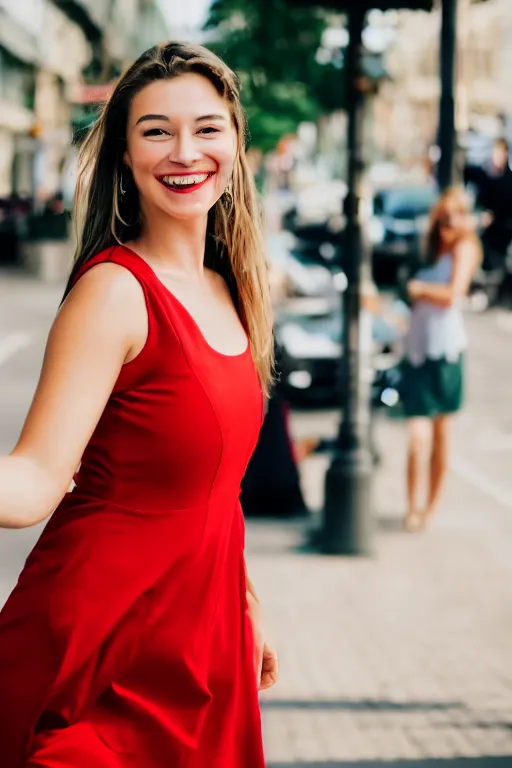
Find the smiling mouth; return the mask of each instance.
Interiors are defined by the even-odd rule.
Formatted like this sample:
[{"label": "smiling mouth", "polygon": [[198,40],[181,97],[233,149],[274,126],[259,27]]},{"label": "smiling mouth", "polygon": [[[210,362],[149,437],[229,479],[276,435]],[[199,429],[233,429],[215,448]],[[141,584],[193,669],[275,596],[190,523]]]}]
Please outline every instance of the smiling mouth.
[{"label": "smiling mouth", "polygon": [[215,172],[211,171],[202,173],[182,175],[168,175],[158,177],[158,181],[164,186],[171,191],[184,193],[194,191],[202,186],[214,176]]}]

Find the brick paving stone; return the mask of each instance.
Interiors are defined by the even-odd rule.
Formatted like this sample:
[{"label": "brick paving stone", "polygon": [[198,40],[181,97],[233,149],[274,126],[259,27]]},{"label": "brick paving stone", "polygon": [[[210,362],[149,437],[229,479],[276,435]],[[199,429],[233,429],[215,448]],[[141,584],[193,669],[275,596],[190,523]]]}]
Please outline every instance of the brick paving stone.
[{"label": "brick paving stone", "polygon": [[[267,757],[270,766],[337,766],[366,760],[380,766],[403,760],[420,761],[418,768],[437,760],[482,759],[481,768],[495,755],[512,762],[512,558],[504,556],[504,541],[511,544],[512,514],[496,502],[469,488],[460,477],[451,475],[440,517],[426,534],[413,536],[401,533],[403,436],[401,423],[385,422],[380,425],[380,442],[397,447],[377,476],[376,493],[379,521],[375,555],[366,559],[325,557],[303,549],[306,524],[269,521],[247,521],[247,556],[251,575],[260,593],[273,640],[279,650],[281,669],[280,684],[261,697]],[[321,504],[325,457],[315,457],[303,466],[303,479],[309,503]],[[324,414],[321,429],[333,429]]]}]

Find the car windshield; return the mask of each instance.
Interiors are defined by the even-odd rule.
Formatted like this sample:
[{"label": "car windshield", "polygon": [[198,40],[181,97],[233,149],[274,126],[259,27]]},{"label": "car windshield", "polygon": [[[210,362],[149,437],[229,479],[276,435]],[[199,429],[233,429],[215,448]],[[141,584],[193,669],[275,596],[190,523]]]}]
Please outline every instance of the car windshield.
[{"label": "car windshield", "polygon": [[383,213],[389,216],[401,218],[414,218],[428,214],[433,205],[435,204],[437,195],[435,190],[429,187],[417,187],[390,191],[381,196]]},{"label": "car windshield", "polygon": [[[328,337],[332,342],[339,343],[342,341],[342,327],[343,323],[341,313],[337,311],[328,314],[316,315],[304,315],[293,318],[292,322],[294,322],[302,327],[304,331],[313,336]],[[393,344],[397,339],[399,332],[396,325],[392,324],[382,317],[378,316],[374,316],[372,320],[372,334],[374,341],[383,344]]]},{"label": "car windshield", "polygon": [[321,262],[321,258],[318,253],[318,249],[305,249],[299,250],[297,249],[292,251],[290,255],[298,262],[305,266],[318,266]]},{"label": "car windshield", "polygon": [[301,324],[307,332],[317,335],[326,336],[337,343],[341,342],[342,330],[342,320],[341,315],[336,312],[331,315],[325,316],[303,318]]}]

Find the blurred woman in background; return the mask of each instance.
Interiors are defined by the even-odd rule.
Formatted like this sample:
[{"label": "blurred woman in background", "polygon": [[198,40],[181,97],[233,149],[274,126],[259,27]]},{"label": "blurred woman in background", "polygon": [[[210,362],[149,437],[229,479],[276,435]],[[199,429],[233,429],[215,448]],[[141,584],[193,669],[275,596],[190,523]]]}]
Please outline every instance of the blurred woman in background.
[{"label": "blurred woman in background", "polygon": [[[481,245],[476,235],[468,198],[462,189],[452,187],[443,193],[432,212],[427,244],[427,264],[408,284],[408,292],[412,305],[410,324],[405,341],[405,358],[403,367],[402,398],[408,424],[408,465],[407,469],[408,505],[404,526],[409,530],[421,529],[436,513],[448,465],[449,441],[452,417],[462,407],[464,387],[464,354],[467,347],[467,339],[460,303],[467,294],[482,257]],[[429,466],[429,483],[426,504],[419,503],[419,480]]]}]

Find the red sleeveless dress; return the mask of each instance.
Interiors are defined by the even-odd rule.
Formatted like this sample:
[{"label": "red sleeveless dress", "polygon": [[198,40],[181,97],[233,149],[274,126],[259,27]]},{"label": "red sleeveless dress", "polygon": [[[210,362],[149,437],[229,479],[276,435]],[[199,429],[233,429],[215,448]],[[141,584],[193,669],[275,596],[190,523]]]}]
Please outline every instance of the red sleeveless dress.
[{"label": "red sleeveless dress", "polygon": [[264,767],[252,634],[245,595],[244,528],[239,499],[240,483],[257,440],[262,418],[262,396],[250,351],[230,357],[211,348],[188,311],[166,288],[142,258],[120,245],[98,255],[81,271],[108,260],[129,269],[144,289],[149,321],[148,339],[140,355],[124,366],[96,430],[85,451],[75,486],[56,510],[27,561],[16,587],[0,614],[0,763],[3,768],[258,768]]}]

